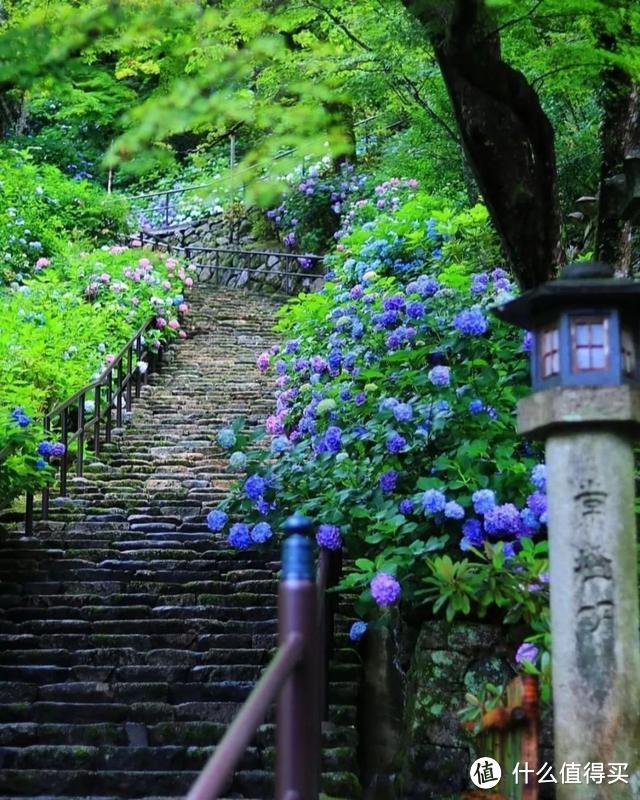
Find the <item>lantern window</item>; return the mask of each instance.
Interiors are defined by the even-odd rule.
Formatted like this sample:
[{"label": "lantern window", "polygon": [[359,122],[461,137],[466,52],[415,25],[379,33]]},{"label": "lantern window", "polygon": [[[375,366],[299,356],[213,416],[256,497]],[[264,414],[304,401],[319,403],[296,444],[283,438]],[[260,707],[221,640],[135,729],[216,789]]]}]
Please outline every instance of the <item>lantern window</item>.
[{"label": "lantern window", "polygon": [[541,331],[541,347],[540,351],[541,357],[541,375],[543,379],[559,374],[560,370],[559,351],[559,328],[549,328]]},{"label": "lantern window", "polygon": [[609,353],[608,320],[604,318],[580,318],[573,320],[571,327],[572,359],[572,368],[574,372],[605,371],[609,368]]}]

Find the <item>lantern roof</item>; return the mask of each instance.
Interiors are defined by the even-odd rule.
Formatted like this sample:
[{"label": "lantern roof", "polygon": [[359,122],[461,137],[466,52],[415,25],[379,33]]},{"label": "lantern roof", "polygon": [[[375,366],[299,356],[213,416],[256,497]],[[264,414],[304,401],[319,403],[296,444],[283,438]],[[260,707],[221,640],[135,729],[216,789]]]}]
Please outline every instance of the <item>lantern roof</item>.
[{"label": "lantern roof", "polygon": [[552,313],[577,307],[597,310],[608,307],[626,311],[635,311],[640,317],[640,281],[615,278],[613,268],[601,262],[577,262],[565,267],[558,278],[526,292],[511,301],[495,306],[491,309],[494,314],[505,321],[522,328],[531,329],[535,327],[536,322],[547,317]]}]

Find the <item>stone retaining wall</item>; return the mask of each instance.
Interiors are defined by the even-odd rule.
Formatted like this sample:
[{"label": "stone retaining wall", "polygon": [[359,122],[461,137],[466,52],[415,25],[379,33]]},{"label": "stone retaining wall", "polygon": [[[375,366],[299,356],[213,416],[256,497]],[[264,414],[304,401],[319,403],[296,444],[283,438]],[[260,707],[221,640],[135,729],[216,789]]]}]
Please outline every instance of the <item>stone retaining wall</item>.
[{"label": "stone retaining wall", "polygon": [[[301,255],[277,251],[258,246],[247,221],[240,221],[233,226],[221,215],[201,221],[165,230],[155,231],[153,235],[156,240],[168,245],[184,248],[188,251],[190,247],[204,247],[219,248],[218,253],[201,253],[197,251],[187,255],[197,267],[199,281],[212,281],[217,284],[234,288],[248,288],[266,294],[293,294],[318,290],[322,284],[322,267],[316,260],[310,266],[306,266]],[[313,273],[310,277],[286,273]],[[256,251],[250,254],[245,251]]]}]

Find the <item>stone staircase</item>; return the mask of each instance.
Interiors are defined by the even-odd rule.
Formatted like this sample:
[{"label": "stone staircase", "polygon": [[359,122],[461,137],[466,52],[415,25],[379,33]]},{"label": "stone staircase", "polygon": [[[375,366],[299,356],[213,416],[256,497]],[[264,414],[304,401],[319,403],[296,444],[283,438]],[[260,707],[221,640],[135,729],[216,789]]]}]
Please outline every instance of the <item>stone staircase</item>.
[{"label": "stone staircase", "polygon": [[[73,479],[67,502],[53,506],[50,522],[37,524],[34,536],[27,539],[19,528],[0,529],[0,797],[176,797],[185,794],[267,664],[276,642],[276,603],[278,548],[239,552],[229,549],[223,536],[208,533],[204,516],[226,493],[234,477],[226,471],[227,455],[214,443],[219,428],[241,414],[249,426],[259,424],[272,406],[272,388],[255,367],[255,355],[275,342],[272,330],[277,300],[203,285],[193,294],[190,318],[191,337],[172,346],[161,374],[151,376],[129,424],[97,459],[89,459],[84,478]],[[323,791],[332,798],[358,799],[356,719],[359,661],[346,636],[347,618],[338,617],[337,655],[331,668],[330,719],[323,732]],[[274,730],[270,718],[252,743],[224,796],[265,800],[273,797]]]}]

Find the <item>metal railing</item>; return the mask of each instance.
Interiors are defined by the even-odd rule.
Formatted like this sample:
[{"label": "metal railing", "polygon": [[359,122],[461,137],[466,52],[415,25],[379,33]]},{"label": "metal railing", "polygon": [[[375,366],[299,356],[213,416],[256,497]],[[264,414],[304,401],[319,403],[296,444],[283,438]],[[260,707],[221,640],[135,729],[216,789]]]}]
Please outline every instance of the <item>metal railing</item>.
[{"label": "metal railing", "polygon": [[[162,345],[156,348],[146,347],[144,335],[155,322],[154,316],[143,324],[95,381],[85,386],[44,416],[45,435],[55,431],[64,447],[64,454],[60,457],[58,465],[58,493],[60,497],[66,496],[69,471],[75,461],[75,477],[83,477],[84,468],[85,444],[91,447],[94,455],[98,455],[103,444],[112,442],[114,409],[116,427],[122,427],[124,412],[131,411],[134,397],[139,399],[142,385],[148,382],[148,375],[158,369],[162,360]],[[30,492],[26,495],[25,534],[32,535],[34,518],[34,494]],[[47,486],[42,489],[41,518],[45,522],[49,518],[51,489]],[[75,459],[70,458],[69,446],[76,443]],[[148,365],[144,371],[139,365],[145,358]],[[93,410],[87,410],[88,402],[93,404]]]},{"label": "metal railing", "polygon": [[296,514],[285,523],[284,530],[288,535],[283,544],[282,570],[278,600],[278,648],[272,660],[188,794],[187,800],[216,800],[229,788],[236,768],[249,744],[266,717],[272,704],[277,698],[275,800],[318,800],[321,769],[321,722],[327,718],[328,663],[333,651],[333,634],[337,597],[327,591],[338,584],[341,571],[341,557],[339,552],[320,549],[315,580],[311,539],[312,523],[307,517]]},{"label": "metal railing", "polygon": [[[229,172],[205,183],[189,185],[171,189],[148,192],[129,196],[128,200],[133,204],[154,198],[164,198],[155,210],[161,212],[166,227],[170,228],[171,210],[171,197],[214,187],[233,185],[238,177],[247,174],[254,173],[259,169],[294,154],[298,148],[290,147],[272,156],[241,168],[236,168],[235,147],[235,139],[231,136],[231,149],[229,159]],[[363,127],[364,131],[364,141],[367,142],[370,136],[368,127],[371,122],[384,116],[383,112],[358,121],[353,124],[354,130]],[[405,120],[401,118],[383,127],[383,130],[392,131],[404,124]],[[304,158],[300,164],[303,176],[305,169]]]},{"label": "metal railing", "polygon": [[[256,274],[265,275],[268,260],[275,260],[269,269],[279,264],[285,268],[278,269],[278,273],[287,279],[285,289],[291,291],[296,278],[315,280],[322,278],[323,274],[321,270],[324,260],[323,256],[312,254],[303,254],[278,251],[254,250],[226,247],[210,247],[198,245],[179,245],[164,241],[160,235],[146,231],[141,231],[131,238],[139,240],[140,244],[163,249],[167,252],[183,256],[197,268],[214,270],[216,274],[227,271],[240,273],[245,272],[250,276]],[[217,261],[204,263],[192,259],[198,255],[231,256],[232,263],[221,263]],[[315,270],[288,269],[289,264],[298,266],[303,259],[315,266]]]}]

